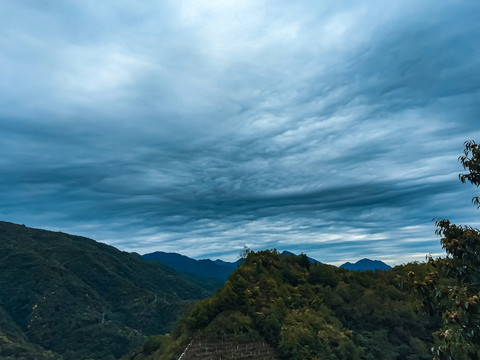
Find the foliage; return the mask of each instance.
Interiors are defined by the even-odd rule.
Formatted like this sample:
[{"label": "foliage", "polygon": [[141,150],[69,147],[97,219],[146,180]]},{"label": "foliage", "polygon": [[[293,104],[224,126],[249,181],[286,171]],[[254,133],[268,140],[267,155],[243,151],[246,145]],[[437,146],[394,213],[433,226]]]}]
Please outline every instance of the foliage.
[{"label": "foliage", "polygon": [[480,247],[480,231],[469,227],[451,224],[448,220],[438,220],[437,224],[438,228],[437,233],[442,236],[441,243],[448,257],[435,259],[429,257],[429,264],[433,267],[433,271],[415,284],[417,290],[421,294],[425,307],[430,314],[441,314],[443,321],[442,329],[435,333],[437,342],[433,349],[434,359],[463,360],[471,359],[480,357]]},{"label": "foliage", "polygon": [[[464,154],[459,157],[460,162],[461,162],[464,169],[470,171],[465,174],[459,174],[459,177],[462,183],[468,181],[477,187],[480,186],[480,147],[476,143],[472,140],[464,143],[465,147]],[[480,209],[480,198],[476,195],[471,201]]]},{"label": "foliage", "polygon": [[480,232],[470,227],[453,225],[446,220],[436,222],[439,227],[438,232],[443,236],[441,242],[449,257],[433,261],[437,269],[437,279],[442,277],[451,281],[447,283],[438,282],[436,296],[447,301],[446,310],[443,314],[444,328],[439,332],[439,336],[444,342],[437,350],[444,353],[446,358],[461,358],[470,359],[475,356],[480,357],[480,257]]},{"label": "foliage", "polygon": [[19,327],[13,322],[8,314],[0,306],[0,359],[7,360],[18,360],[23,359],[27,360],[31,359],[46,360],[54,360],[61,359],[61,356],[51,351],[47,351],[40,346],[31,344],[24,335]]},{"label": "foliage", "polygon": [[[451,224],[449,220],[444,219],[436,221],[437,229],[436,233],[441,236],[441,243],[446,252],[446,257],[437,259],[429,258],[429,264],[432,269],[430,273],[419,280],[414,273],[410,274],[415,287],[420,294],[427,312],[431,314],[441,314],[443,321],[443,327],[436,333],[436,346],[432,348],[434,359],[463,360],[480,358],[480,232],[470,227]],[[480,186],[480,149],[474,141],[466,141],[464,155],[458,157],[465,169],[470,171],[466,174],[460,174],[460,179],[464,184],[467,180],[476,186]],[[474,197],[473,202],[480,207],[479,197]]]},{"label": "foliage", "polygon": [[248,255],[251,251],[251,249],[245,245],[244,245],[243,249],[240,252],[238,257],[240,258],[238,259],[245,259],[249,256]]},{"label": "foliage", "polygon": [[[429,359],[429,350],[433,344],[432,332],[439,329],[441,318],[431,318],[415,311],[415,294],[398,281],[412,271],[427,273],[427,264],[412,264],[397,267],[387,272],[362,272],[350,271],[323,264],[316,264],[305,261],[305,256],[285,256],[274,250],[249,253],[247,259],[229,278],[226,284],[213,297],[196,302],[183,318],[178,322],[171,335],[169,351],[164,343],[151,358],[162,360],[177,358],[191,339],[205,336],[220,339],[235,339],[239,341],[264,339],[277,350],[279,357],[283,359]],[[149,358],[142,353],[135,360]]]}]

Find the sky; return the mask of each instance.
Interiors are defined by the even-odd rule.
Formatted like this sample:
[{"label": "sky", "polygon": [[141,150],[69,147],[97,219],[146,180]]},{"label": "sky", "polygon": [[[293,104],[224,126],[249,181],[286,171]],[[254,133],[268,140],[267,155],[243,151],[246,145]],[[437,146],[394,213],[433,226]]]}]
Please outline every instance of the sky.
[{"label": "sky", "polygon": [[0,220],[86,236],[124,250],[142,254],[154,251],[178,252],[192,257],[236,260],[243,245],[255,250],[275,248],[305,254],[332,265],[368,257],[392,264],[424,260],[426,254],[443,255],[432,218],[448,218],[454,223],[480,226],[480,213],[470,201],[478,189],[457,179],[462,167],[458,160],[466,140],[480,140],[480,2],[463,0],[275,1],[222,0],[158,1],[103,1],[3,0],[0,4]]}]

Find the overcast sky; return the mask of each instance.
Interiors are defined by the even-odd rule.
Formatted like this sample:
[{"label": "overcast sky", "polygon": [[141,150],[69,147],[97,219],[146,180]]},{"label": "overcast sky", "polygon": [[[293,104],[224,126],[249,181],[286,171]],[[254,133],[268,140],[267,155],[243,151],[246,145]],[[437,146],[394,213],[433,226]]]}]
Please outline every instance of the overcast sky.
[{"label": "overcast sky", "polygon": [[427,253],[443,253],[431,218],[444,217],[456,223],[480,226],[480,212],[471,204],[476,188],[459,183],[458,174],[462,169],[458,159],[466,139],[480,140],[480,1],[383,1],[227,1],[105,1],[3,0],[0,4],[0,220],[82,235],[140,254],[157,250],[178,252],[193,257],[235,260],[244,244],[255,250],[267,248],[303,252],[321,261],[336,264],[368,257],[392,264],[424,259]]}]

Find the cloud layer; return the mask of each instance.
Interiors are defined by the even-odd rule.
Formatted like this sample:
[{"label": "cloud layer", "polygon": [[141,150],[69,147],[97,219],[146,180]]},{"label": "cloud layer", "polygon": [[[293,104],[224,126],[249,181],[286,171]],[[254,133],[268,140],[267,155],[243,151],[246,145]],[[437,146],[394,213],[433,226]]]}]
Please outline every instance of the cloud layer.
[{"label": "cloud layer", "polygon": [[306,252],[322,261],[334,263],[366,257],[386,260],[392,264],[423,259],[426,253],[442,253],[431,219],[445,216],[456,222],[479,226],[478,216],[470,202],[474,188],[458,183],[459,156],[465,140],[480,139],[480,96],[479,3],[459,1],[415,1],[327,2],[197,1],[161,2],[74,1],[63,4],[51,1],[4,1],[0,6],[0,25],[4,35],[0,41],[0,192],[0,219],[85,235],[127,250],[142,253],[159,250],[180,252],[190,256],[234,259],[245,243],[253,249],[274,248]]}]

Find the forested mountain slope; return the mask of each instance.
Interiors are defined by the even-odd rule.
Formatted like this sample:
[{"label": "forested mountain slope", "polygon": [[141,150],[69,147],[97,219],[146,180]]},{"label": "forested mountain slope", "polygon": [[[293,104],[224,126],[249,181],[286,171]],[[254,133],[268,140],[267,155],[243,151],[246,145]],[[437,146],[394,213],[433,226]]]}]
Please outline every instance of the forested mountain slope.
[{"label": "forested mountain slope", "polygon": [[167,266],[145,262],[139,254],[122,252],[115,248],[83,237],[36,229],[0,221],[0,358],[20,358],[32,350],[38,359],[56,355],[44,351],[40,347],[62,355],[66,359],[117,359],[134,348],[142,345],[147,335],[168,332],[172,324],[193,300],[206,297],[214,291],[185,278]]},{"label": "forested mountain slope", "polygon": [[433,343],[432,333],[439,328],[440,319],[429,317],[415,310],[416,297],[401,285],[409,272],[414,271],[420,277],[428,272],[427,264],[412,264],[396,267],[390,271],[366,272],[357,272],[322,264],[312,264],[306,256],[286,256],[274,251],[263,251],[249,254],[247,259],[229,278],[225,286],[212,297],[197,302],[175,327],[171,335],[152,337],[145,348],[133,359],[176,359],[190,342],[200,339],[213,343],[221,341],[243,343],[257,343],[265,341],[276,350],[279,358],[292,360],[315,359],[400,359],[404,360],[431,359],[430,349]]}]

